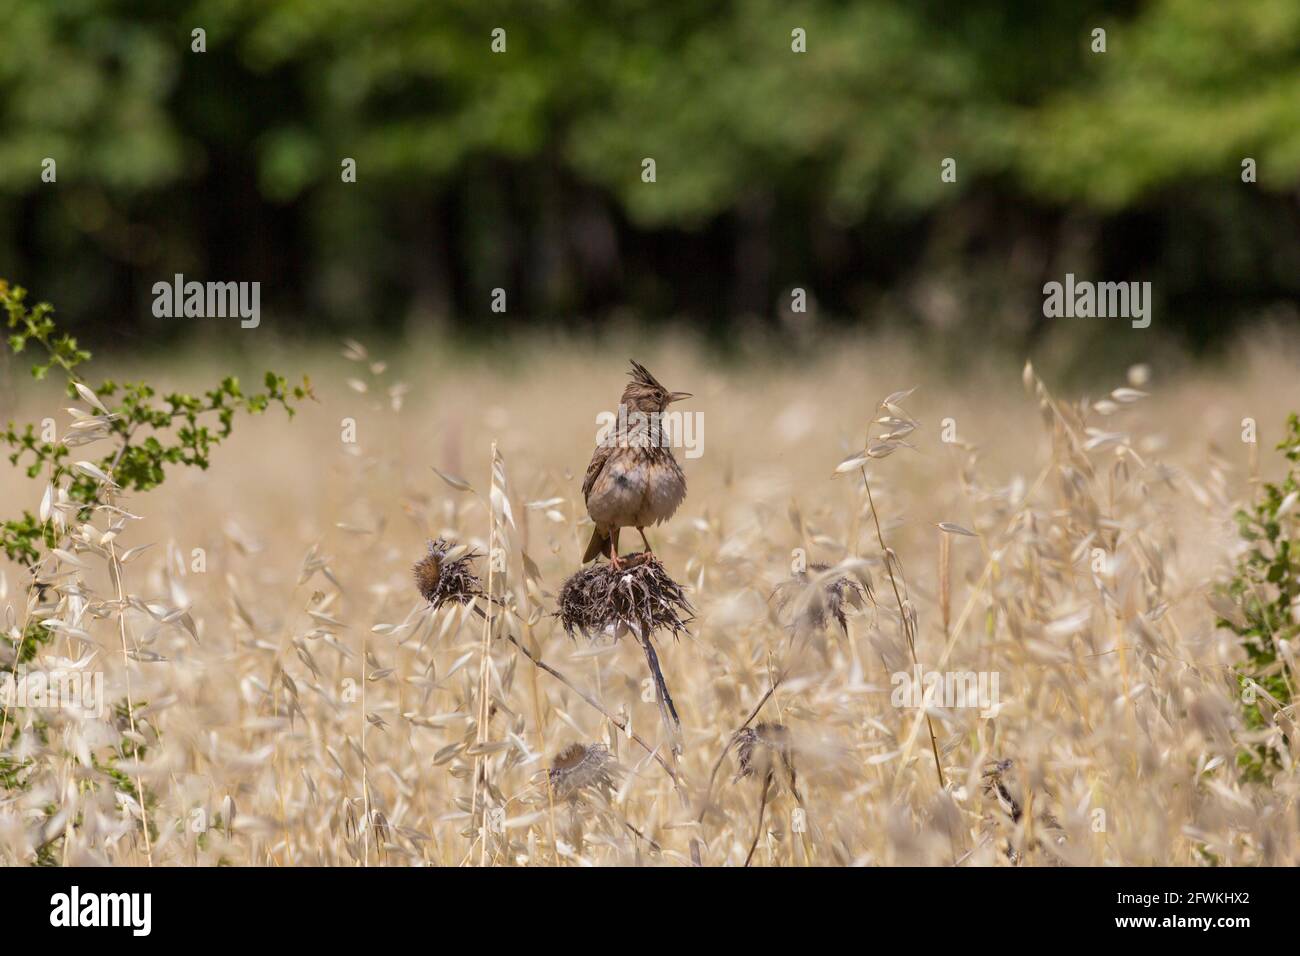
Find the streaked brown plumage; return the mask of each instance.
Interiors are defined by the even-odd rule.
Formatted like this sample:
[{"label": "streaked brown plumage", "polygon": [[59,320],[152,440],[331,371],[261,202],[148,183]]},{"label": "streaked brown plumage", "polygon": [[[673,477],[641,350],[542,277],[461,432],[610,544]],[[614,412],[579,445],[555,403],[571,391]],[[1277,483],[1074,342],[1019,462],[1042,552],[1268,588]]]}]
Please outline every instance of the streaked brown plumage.
[{"label": "streaked brown plumage", "polygon": [[672,453],[668,435],[659,417],[671,403],[691,396],[686,392],[671,392],[662,386],[646,368],[633,360],[631,378],[621,398],[627,428],[616,426],[605,441],[597,446],[587,470],[583,491],[589,514],[596,526],[583,558],[584,563],[606,553],[615,567],[619,566],[617,546],[620,528],[637,527],[648,551],[652,551],[643,528],[669,519],[684,498],[686,490],[685,476]]}]

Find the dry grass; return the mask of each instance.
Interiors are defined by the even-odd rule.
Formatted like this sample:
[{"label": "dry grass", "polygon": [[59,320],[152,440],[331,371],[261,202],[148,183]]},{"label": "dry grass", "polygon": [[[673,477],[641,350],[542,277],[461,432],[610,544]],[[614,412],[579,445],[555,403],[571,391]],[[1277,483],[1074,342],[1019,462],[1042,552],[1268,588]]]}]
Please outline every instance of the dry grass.
[{"label": "dry grass", "polygon": [[[650,534],[665,571],[684,587],[695,616],[680,639],[655,641],[681,724],[681,755],[675,755],[643,650],[635,641],[570,641],[555,613],[590,531],[579,490],[601,412],[616,402],[626,349],[596,363],[578,349],[552,349],[508,370],[423,356],[391,370],[325,356],[303,358],[323,398],[291,424],[270,416],[237,433],[207,474],[178,474],[155,493],[117,502],[140,521],[102,512],[47,576],[43,599],[7,567],[0,604],[6,630],[31,613],[57,623],[43,663],[86,658],[106,675],[109,700],[131,705],[101,721],[26,709],[8,715],[25,789],[0,794],[0,863],[54,862],[133,864],[614,864],[805,865],[1300,864],[1295,766],[1264,787],[1241,779],[1233,759],[1243,737],[1230,666],[1240,655],[1228,634],[1216,630],[1205,598],[1233,551],[1232,505],[1249,495],[1252,461],[1239,420],[1259,421],[1262,471],[1277,472],[1270,448],[1285,411],[1300,407],[1294,361],[1276,353],[1246,356],[1228,372],[1154,375],[1143,398],[1097,407],[1005,372],[947,384],[909,354],[850,348],[804,368],[723,374],[690,354],[637,354],[667,380],[693,391],[706,424],[703,458],[684,461],[690,493],[674,521]],[[891,674],[913,668],[905,617],[914,620],[915,659],[923,670],[998,672],[1002,706],[991,719],[972,708],[930,708],[934,752],[924,711],[891,705]],[[861,445],[881,396],[917,384],[905,410],[921,423],[901,448],[865,471],[900,593],[895,600],[861,473],[830,474]],[[429,606],[410,571],[438,539],[448,561],[469,560],[484,594]],[[35,511],[44,488],[5,474],[0,497]],[[67,421],[54,397],[49,409],[27,399],[18,415]],[[796,548],[808,559],[797,597],[788,594]],[[954,418],[958,443],[940,442],[943,419]],[[340,441],[344,418],[356,419],[356,444]],[[141,809],[127,780],[148,793]]]}]

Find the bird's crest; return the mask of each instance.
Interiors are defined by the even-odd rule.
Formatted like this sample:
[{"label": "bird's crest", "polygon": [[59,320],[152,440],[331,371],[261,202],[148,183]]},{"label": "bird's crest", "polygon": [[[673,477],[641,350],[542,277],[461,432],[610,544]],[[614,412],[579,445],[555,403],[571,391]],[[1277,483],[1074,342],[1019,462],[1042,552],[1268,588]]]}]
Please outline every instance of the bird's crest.
[{"label": "bird's crest", "polygon": [[663,389],[663,387],[643,365],[631,359],[631,369],[630,376],[632,384],[653,388]]}]

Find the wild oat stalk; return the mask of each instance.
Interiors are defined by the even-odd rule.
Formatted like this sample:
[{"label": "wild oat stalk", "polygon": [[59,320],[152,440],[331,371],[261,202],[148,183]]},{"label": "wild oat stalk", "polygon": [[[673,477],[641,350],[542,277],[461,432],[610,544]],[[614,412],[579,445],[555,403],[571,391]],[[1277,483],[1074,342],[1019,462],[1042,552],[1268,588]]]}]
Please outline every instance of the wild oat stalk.
[{"label": "wild oat stalk", "polygon": [[[491,710],[491,643],[496,585],[495,578],[498,568],[504,575],[506,563],[499,557],[509,553],[509,543],[506,530],[507,523],[513,528],[513,517],[509,504],[504,465],[495,441],[491,447],[491,468],[489,498],[488,574],[486,595],[490,598],[483,616],[482,642],[480,650],[478,740],[481,749],[488,741]],[[487,753],[477,753],[475,757],[473,797],[471,815],[478,813],[478,797],[480,786],[486,787],[489,758]],[[486,866],[488,835],[485,794],[480,829],[480,866]]]},{"label": "wild oat stalk", "polygon": [[[860,472],[866,492],[877,539],[896,603],[902,628],[907,641],[914,671],[919,674],[920,668],[916,650],[916,617],[910,603],[903,599],[895,573],[896,553],[886,544],[865,466],[867,461],[884,459],[901,447],[912,447],[906,438],[918,425],[901,407],[900,403],[916,390],[912,388],[890,394],[876,408],[882,414],[868,426],[864,450],[841,463],[836,470],[837,475],[855,468]],[[925,716],[937,774],[941,789],[948,789],[937,747],[937,741],[930,715],[926,711]],[[873,439],[871,431],[876,424],[886,429]]]}]

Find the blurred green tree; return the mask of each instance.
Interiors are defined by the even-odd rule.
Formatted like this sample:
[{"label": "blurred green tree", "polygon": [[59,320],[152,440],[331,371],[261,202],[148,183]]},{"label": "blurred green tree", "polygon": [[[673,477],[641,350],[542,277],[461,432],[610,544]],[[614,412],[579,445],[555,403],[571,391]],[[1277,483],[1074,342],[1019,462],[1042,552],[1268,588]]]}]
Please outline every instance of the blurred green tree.
[{"label": "blurred green tree", "polygon": [[[1296,192],[1300,170],[1300,6],[1291,0],[1225,5],[1195,0],[1108,0],[1085,9],[1063,0],[1030,3],[734,0],[710,6],[642,0],[372,0],[0,1],[0,262],[64,300],[66,313],[108,315],[126,328],[150,328],[146,291],[157,278],[178,270],[261,279],[285,315],[397,325],[409,314],[484,319],[491,288],[510,287],[513,316],[594,315],[627,305],[646,313],[773,314],[782,289],[808,283],[827,310],[853,319],[880,311],[927,312],[925,289],[939,282],[973,313],[1025,312],[1047,275],[1094,268],[1113,278],[1156,277],[1169,321],[1204,339],[1225,317],[1300,297]],[[44,157],[58,160],[58,187],[39,178]],[[1240,182],[1243,158],[1258,161],[1258,183]],[[940,181],[940,162],[956,159],[956,182]],[[1106,29],[1106,53],[1090,49],[1093,29]],[[206,53],[191,52],[193,29],[206,31]],[[356,161],[357,182],[341,182],[343,160]],[[640,179],[646,157],[657,164],[653,185]],[[791,48],[794,29],[805,31],[807,53]],[[504,53],[492,49],[495,29],[504,30]]]}]

